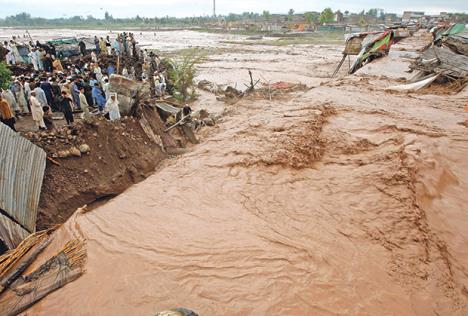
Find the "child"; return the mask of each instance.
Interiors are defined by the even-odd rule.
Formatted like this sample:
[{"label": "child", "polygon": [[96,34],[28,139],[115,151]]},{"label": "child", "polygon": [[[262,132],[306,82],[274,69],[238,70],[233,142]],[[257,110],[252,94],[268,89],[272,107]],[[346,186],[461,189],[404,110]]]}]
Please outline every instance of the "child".
[{"label": "child", "polygon": [[55,128],[53,121],[52,113],[49,106],[43,106],[43,110],[44,114],[43,116],[43,120],[46,126],[47,130],[54,130]]}]

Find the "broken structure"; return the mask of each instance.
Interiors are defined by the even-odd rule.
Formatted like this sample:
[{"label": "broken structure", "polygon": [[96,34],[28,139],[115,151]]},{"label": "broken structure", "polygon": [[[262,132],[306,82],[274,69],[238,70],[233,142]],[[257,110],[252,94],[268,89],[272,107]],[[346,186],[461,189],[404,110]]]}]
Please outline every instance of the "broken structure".
[{"label": "broken structure", "polygon": [[6,248],[11,249],[15,248],[21,241],[36,230],[36,221],[37,211],[46,163],[46,154],[44,150],[30,142],[25,138],[14,132],[4,124],[0,124],[0,212],[0,238]]}]

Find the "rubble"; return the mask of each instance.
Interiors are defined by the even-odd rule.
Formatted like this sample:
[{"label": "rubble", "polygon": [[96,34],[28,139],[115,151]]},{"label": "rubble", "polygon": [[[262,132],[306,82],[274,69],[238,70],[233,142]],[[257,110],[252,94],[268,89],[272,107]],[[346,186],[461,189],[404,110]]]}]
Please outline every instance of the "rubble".
[{"label": "rubble", "polygon": [[388,30],[384,32],[371,32],[351,34],[346,38],[345,48],[343,52],[343,56],[340,62],[331,77],[334,78],[342,66],[347,56],[358,55],[355,61],[348,71],[349,74],[354,74],[359,69],[366,64],[377,58],[387,55],[391,47],[394,42],[395,32],[394,30]]},{"label": "rubble", "polygon": [[0,257],[0,313],[3,315],[17,315],[26,310],[40,300],[51,293],[80,277],[84,272],[84,267],[87,256],[86,249],[83,241],[75,239],[69,241],[53,256],[46,254],[46,260],[36,265],[33,264],[45,251],[54,238],[52,234],[55,229],[37,232],[29,236],[16,248]]},{"label": "rubble", "polygon": [[414,91],[426,88],[434,83],[447,84],[457,92],[463,89],[468,82],[468,37],[456,35],[464,30],[464,26],[456,24],[446,29],[442,29],[436,34],[433,42],[425,48],[415,60],[409,66],[411,72],[415,73],[407,85],[403,85],[387,88],[387,90],[402,91]]},{"label": "rubble", "polygon": [[80,145],[79,149],[82,154],[86,154],[90,152],[91,149],[90,149],[89,145],[85,144],[81,144],[83,145]]}]

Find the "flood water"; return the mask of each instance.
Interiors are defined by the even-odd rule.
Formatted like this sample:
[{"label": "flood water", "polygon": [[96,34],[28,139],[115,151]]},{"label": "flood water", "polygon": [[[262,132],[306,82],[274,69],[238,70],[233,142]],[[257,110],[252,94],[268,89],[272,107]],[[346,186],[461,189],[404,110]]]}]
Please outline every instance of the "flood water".
[{"label": "flood water", "polygon": [[[467,99],[467,90],[456,95],[389,94],[383,89],[394,83],[409,61],[396,50],[389,58],[373,63],[353,77],[342,74],[334,81],[326,77],[341,58],[341,46],[252,47],[233,45],[232,50],[213,55],[201,67],[199,78],[240,85],[248,80],[247,69],[252,69],[255,76],[274,81],[282,80],[305,83],[312,89],[273,100],[243,100],[232,106],[222,104],[204,93],[196,108],[228,109],[220,123],[190,153],[166,161],[154,174],[104,205],[87,213],[78,212],[57,231],[50,253],[73,236],[85,239],[88,255],[85,275],[48,296],[25,313],[30,315],[152,315],[169,308],[185,307],[207,315],[467,315],[468,247],[468,196],[468,137],[467,129],[456,124],[466,116],[462,108]],[[166,43],[155,41],[152,45],[184,46],[184,41],[199,45],[216,46],[221,36],[190,32],[165,32],[157,36],[168,36]],[[418,48],[425,41],[417,38],[401,44],[406,50]]]}]

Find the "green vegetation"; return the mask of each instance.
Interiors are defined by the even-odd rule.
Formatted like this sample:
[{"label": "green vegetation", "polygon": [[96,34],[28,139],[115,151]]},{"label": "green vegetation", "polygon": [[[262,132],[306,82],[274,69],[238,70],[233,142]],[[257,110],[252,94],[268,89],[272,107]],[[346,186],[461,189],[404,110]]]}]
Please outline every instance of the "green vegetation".
[{"label": "green vegetation", "polygon": [[7,89],[9,86],[11,82],[11,78],[12,74],[6,63],[6,62],[1,61],[3,62],[0,62],[0,88],[5,89]]},{"label": "green vegetation", "polygon": [[174,96],[178,101],[182,103],[195,98],[195,86],[194,79],[197,74],[197,70],[196,65],[201,63],[205,60],[206,56],[203,51],[197,49],[193,49],[185,52],[180,58],[171,60],[170,62],[172,66],[169,71],[169,77],[174,86],[175,92]]},{"label": "green vegetation", "polygon": [[319,23],[329,23],[334,21],[334,17],[335,15],[331,8],[325,8],[320,15],[319,21],[321,22]]},{"label": "green vegetation", "polygon": [[290,9],[288,12],[288,20],[291,21],[293,20],[294,13],[295,13],[294,9]]}]

